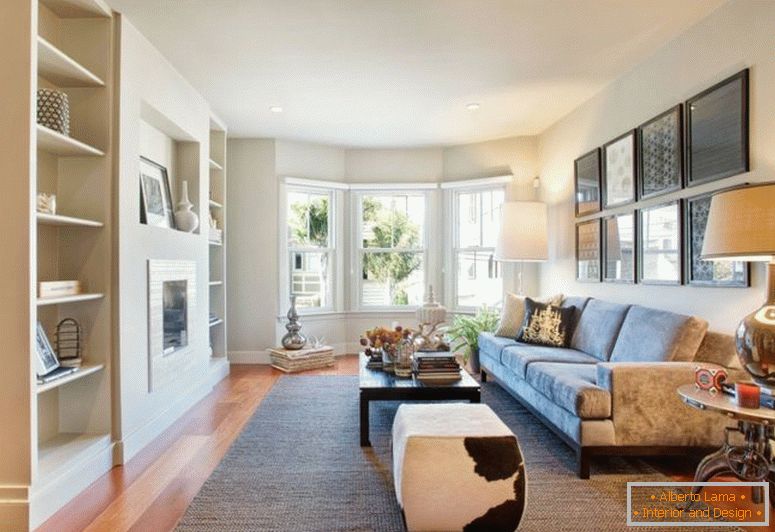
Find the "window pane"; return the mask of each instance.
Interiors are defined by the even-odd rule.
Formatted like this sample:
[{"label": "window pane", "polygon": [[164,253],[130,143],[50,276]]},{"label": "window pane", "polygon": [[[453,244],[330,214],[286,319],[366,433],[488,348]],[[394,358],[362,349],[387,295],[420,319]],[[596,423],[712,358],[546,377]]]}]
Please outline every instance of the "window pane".
[{"label": "window pane", "polygon": [[291,258],[291,295],[297,296],[296,303],[297,308],[318,308],[328,306],[328,292],[327,288],[328,278],[328,254],[313,252],[293,252]]},{"label": "window pane", "polygon": [[329,199],[328,194],[302,192],[298,191],[289,191],[287,208],[288,230],[289,245],[299,246],[328,247],[328,233]]},{"label": "window pane", "polygon": [[458,216],[459,224],[458,228],[459,242],[459,247],[477,247],[481,245],[481,230],[480,193],[462,193],[458,195]]},{"label": "window pane", "polygon": [[361,222],[362,246],[366,248],[415,248],[422,247],[425,210],[425,197],[420,195],[394,194],[370,195],[362,197],[362,218]]},{"label": "window pane", "polygon": [[458,247],[494,247],[497,239],[499,228],[501,206],[504,200],[504,189],[458,194],[457,212],[458,218]]},{"label": "window pane", "polygon": [[494,259],[493,251],[479,252],[464,252],[458,252],[456,259],[457,269],[457,296],[456,307],[478,307],[484,304],[491,306],[497,305],[502,297],[502,282],[499,264]]},{"label": "window pane", "polygon": [[482,192],[482,241],[481,246],[495,248],[500,227],[500,223],[501,209],[505,194],[503,189]]},{"label": "window pane", "polygon": [[421,305],[424,292],[424,277],[423,256],[422,252],[365,252],[363,256],[362,287],[361,299],[364,306]]}]

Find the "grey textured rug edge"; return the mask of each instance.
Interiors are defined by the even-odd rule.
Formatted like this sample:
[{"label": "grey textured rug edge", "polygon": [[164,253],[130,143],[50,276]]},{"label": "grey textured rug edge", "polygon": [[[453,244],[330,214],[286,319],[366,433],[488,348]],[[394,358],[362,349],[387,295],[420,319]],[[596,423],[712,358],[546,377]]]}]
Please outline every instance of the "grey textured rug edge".
[{"label": "grey textured rug edge", "polygon": [[[192,502],[176,529],[183,532],[218,531],[401,531],[403,527],[392,484],[390,442],[390,430],[398,402],[372,402],[371,415],[371,448],[363,449],[358,445],[358,378],[354,376],[284,376],[277,381]],[[666,481],[671,480],[640,459],[620,457],[598,460],[593,466],[591,480],[580,480],[574,474],[575,458],[571,450],[497,384],[487,382],[482,389],[482,398],[518,436],[527,466],[528,495],[527,508],[519,529],[531,531],[609,531],[626,530],[626,481]],[[661,526],[652,530],[670,530]]]}]

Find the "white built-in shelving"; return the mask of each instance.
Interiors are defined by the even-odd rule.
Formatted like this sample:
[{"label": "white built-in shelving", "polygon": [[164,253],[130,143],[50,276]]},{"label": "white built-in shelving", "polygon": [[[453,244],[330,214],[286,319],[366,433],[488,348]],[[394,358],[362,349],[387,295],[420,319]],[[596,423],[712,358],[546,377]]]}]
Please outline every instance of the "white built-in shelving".
[{"label": "white built-in shelving", "polygon": [[112,9],[102,0],[32,0],[37,12],[37,36],[31,43],[30,57],[38,72],[30,91],[33,99],[39,87],[62,91],[69,97],[70,131],[67,135],[30,121],[30,128],[36,147],[31,204],[38,193],[56,194],[57,214],[30,212],[30,224],[36,233],[32,273],[36,281],[78,279],[89,289],[88,293],[39,299],[36,292],[29,293],[33,306],[30,331],[40,322],[53,346],[57,324],[64,318],[75,318],[82,330],[82,366],[72,374],[44,384],[36,384],[35,363],[31,364],[31,426],[33,446],[29,455],[33,473],[29,522],[32,529],[112,465],[114,430],[112,415],[112,368],[114,344],[114,310],[112,289],[115,271],[114,248],[114,145],[116,32]]},{"label": "white built-in shelving", "polygon": [[223,232],[220,241],[209,240],[209,271],[210,275],[209,306],[210,315],[219,318],[209,324],[210,334],[210,342],[213,361],[226,360],[227,348],[227,340],[226,329],[227,322],[226,303],[227,291],[226,262],[227,240],[226,213],[226,147],[227,135],[226,128],[220,120],[213,116],[210,121],[209,158],[209,214],[216,221],[218,228]]}]

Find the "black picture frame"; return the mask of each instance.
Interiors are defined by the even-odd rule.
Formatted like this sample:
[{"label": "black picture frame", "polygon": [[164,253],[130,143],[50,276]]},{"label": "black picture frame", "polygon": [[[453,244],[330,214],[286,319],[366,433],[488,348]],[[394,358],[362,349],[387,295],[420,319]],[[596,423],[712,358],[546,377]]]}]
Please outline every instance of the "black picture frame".
[{"label": "black picture frame", "polygon": [[595,148],[595,149],[581,156],[574,161],[575,211],[576,217],[592,214],[600,211],[601,205],[601,148]]},{"label": "black picture frame", "polygon": [[[685,244],[684,263],[684,275],[686,284],[693,286],[741,288],[746,288],[750,286],[750,263],[741,261],[718,262],[701,260],[700,258],[711,198],[722,190],[718,190],[686,198],[683,203],[684,239]],[[717,272],[723,271],[728,268],[732,271],[734,279],[715,279]],[[710,272],[713,278],[707,278]]]},{"label": "black picture frame", "polygon": [[686,146],[686,166],[687,186],[692,186],[747,172],[750,166],[749,141],[749,69],[746,68],[714,85],[689,99],[685,102]]},{"label": "black picture frame", "polygon": [[140,213],[140,219],[141,223],[158,227],[176,229],[170,184],[167,169],[163,166],[145,157],[140,156],[140,170],[139,175],[141,208]]},{"label": "black picture frame", "polygon": [[[602,276],[603,282],[629,284],[634,284],[637,279],[637,217],[635,211],[617,214],[602,218]],[[629,237],[623,241],[629,241],[629,261],[627,255],[627,247],[621,246],[623,231],[627,231]],[[630,219],[628,224],[620,225],[619,219]],[[615,272],[617,262],[622,264],[620,270]]]},{"label": "black picture frame", "polygon": [[638,199],[649,199],[682,189],[684,184],[683,113],[683,105],[679,104],[661,113],[638,127],[638,191]]},{"label": "black picture frame", "polygon": [[600,282],[602,278],[601,273],[602,266],[601,253],[602,249],[601,238],[601,226],[600,219],[598,218],[588,221],[576,223],[576,277],[579,282]]},{"label": "black picture frame", "polygon": [[[638,210],[637,232],[637,275],[638,283],[650,285],[682,285],[684,270],[683,263],[684,247],[683,238],[684,234],[682,221],[683,215],[682,202],[679,198],[671,201],[642,208]],[[655,266],[659,266],[659,255],[665,255],[664,244],[668,239],[674,242],[675,249],[668,248],[667,251],[677,255],[674,261],[675,276],[658,275],[653,275]],[[674,230],[665,233],[665,221],[658,218],[652,221],[649,214],[662,211],[673,215]],[[656,242],[658,247],[652,248],[650,242]],[[650,235],[653,229],[657,234]],[[664,260],[661,265],[666,265]]]},{"label": "black picture frame", "polygon": [[638,164],[637,141],[636,143],[637,130],[633,129],[602,145],[602,193],[604,209],[626,205],[636,201]]},{"label": "black picture frame", "polygon": [[60,364],[58,359],[52,347],[41,322],[37,322],[36,333],[36,375],[43,376],[58,368]]}]

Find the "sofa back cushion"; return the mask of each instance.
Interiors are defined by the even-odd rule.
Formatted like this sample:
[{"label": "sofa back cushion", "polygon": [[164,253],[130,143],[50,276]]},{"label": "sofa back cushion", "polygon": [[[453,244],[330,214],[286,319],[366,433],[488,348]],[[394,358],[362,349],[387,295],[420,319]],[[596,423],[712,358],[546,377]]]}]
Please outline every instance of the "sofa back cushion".
[{"label": "sofa back cushion", "polygon": [[647,362],[692,361],[707,331],[708,323],[700,318],[678,314],[662,310],[633,305],[627,314],[610,358],[610,362]]},{"label": "sofa back cushion", "polygon": [[591,299],[587,303],[578,321],[570,346],[575,349],[582,351],[604,361],[608,361],[617,338],[621,326],[630,305],[619,304],[595,299]]},{"label": "sofa back cushion", "polygon": [[708,331],[705,335],[693,361],[698,362],[714,363],[730,369],[743,369],[737,356],[735,341],[734,337],[730,335],[711,331]]}]

